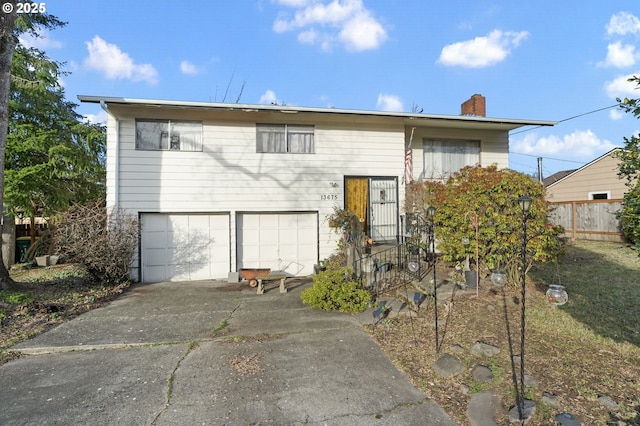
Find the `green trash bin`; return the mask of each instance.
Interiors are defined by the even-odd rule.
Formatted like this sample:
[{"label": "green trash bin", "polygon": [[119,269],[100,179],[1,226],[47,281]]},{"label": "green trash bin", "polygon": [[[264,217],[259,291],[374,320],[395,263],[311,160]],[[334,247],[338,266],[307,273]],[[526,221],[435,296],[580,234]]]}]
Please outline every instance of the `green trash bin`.
[{"label": "green trash bin", "polygon": [[20,237],[16,239],[16,244],[17,254],[16,258],[18,261],[18,263],[23,263],[26,261],[25,257],[26,253],[29,248],[31,244],[31,237]]}]

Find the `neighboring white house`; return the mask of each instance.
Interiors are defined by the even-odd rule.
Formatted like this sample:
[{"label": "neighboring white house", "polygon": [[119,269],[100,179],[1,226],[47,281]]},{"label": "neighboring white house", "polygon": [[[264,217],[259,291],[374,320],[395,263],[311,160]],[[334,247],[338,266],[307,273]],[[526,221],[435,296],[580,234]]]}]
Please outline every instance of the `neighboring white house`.
[{"label": "neighboring white house", "polygon": [[457,116],[266,105],[229,104],[79,96],[81,102],[100,103],[107,113],[107,203],[109,207],[117,206],[138,215],[141,224],[140,247],[134,278],[145,282],[221,278],[241,268],[270,268],[298,276],[312,274],[314,264],[335,251],[338,236],[329,228],[326,218],[337,207],[358,210],[367,232],[375,241],[396,240],[399,234],[399,220],[404,194],[405,161],[408,145],[412,139],[413,178],[442,178],[466,165],[497,165],[501,168],[508,167],[509,131],[527,125],[554,125],[554,122],[489,118],[467,113]]}]

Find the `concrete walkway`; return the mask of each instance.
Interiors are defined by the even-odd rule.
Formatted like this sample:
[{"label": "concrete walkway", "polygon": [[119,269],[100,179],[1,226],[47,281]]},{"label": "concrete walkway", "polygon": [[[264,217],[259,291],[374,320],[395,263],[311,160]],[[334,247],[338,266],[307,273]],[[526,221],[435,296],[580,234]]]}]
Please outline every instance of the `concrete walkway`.
[{"label": "concrete walkway", "polygon": [[310,280],[288,282],[289,293],[279,294],[276,284],[269,285],[262,296],[247,285],[210,281],[137,285],[109,306],[92,311],[16,347],[27,355],[0,367],[0,425],[48,424],[65,425],[237,425],[260,424],[295,425],[456,425],[439,407],[411,385],[403,373],[397,370],[364,331],[362,325],[373,317],[370,312],[358,316],[310,310],[300,302],[300,292],[310,285]]}]

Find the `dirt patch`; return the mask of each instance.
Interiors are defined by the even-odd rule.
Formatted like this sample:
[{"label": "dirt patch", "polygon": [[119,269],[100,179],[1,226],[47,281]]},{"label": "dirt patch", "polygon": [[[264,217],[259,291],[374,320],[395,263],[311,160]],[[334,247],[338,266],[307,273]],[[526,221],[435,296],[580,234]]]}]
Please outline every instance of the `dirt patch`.
[{"label": "dirt patch", "polygon": [[[570,301],[566,306],[556,307],[548,304],[544,295],[548,284],[530,281],[526,288],[525,333],[525,374],[535,381],[530,384],[527,380],[526,397],[536,401],[537,410],[531,424],[552,426],[556,413],[569,412],[586,425],[604,425],[611,424],[640,425],[640,336],[638,332],[639,292],[630,290],[629,282],[637,282],[640,265],[633,252],[622,253],[628,264],[614,267],[610,258],[578,248],[570,248],[562,266],[563,281],[569,292]],[[516,404],[511,358],[521,353],[521,288],[514,285],[498,288],[483,279],[479,294],[456,295],[440,304],[438,310],[438,352],[436,346],[433,300],[428,298],[413,317],[402,315],[384,320],[368,328],[369,332],[396,366],[407,374],[412,383],[437,402],[462,425],[469,424],[466,411],[472,395],[484,391],[492,391],[503,404],[496,422],[501,426],[509,424],[506,412]],[[440,377],[433,369],[434,362],[444,354],[452,354],[464,364],[464,372],[454,377]],[[499,354],[492,356],[475,354],[471,349],[477,341],[499,348]],[[494,376],[490,382],[477,382],[471,371],[478,365],[488,367]],[[616,321],[617,327],[599,327],[585,318],[607,315]],[[615,290],[618,309],[611,309],[601,300]],[[615,288],[610,278],[612,269],[628,278]],[[620,327],[624,320],[635,325],[632,332],[622,333]],[[617,408],[607,408],[602,402],[606,396],[614,401]],[[437,274],[446,278],[448,271],[445,265],[440,265]],[[515,370],[519,379],[519,361],[516,357]],[[620,255],[621,250],[613,245],[610,249]],[[550,279],[556,279],[557,273],[551,269]],[[597,271],[607,271],[607,276],[599,277]],[[580,259],[588,260],[587,267]],[[607,285],[605,292],[602,285],[605,281]]]},{"label": "dirt patch", "polygon": [[13,270],[11,275],[16,285],[6,294],[29,300],[24,303],[9,303],[3,302],[0,306],[0,364],[16,358],[18,353],[6,350],[11,346],[37,335],[90,310],[100,307],[113,300],[128,288],[128,284],[111,286],[98,283],[82,268],[76,265],[57,265],[49,267]]}]

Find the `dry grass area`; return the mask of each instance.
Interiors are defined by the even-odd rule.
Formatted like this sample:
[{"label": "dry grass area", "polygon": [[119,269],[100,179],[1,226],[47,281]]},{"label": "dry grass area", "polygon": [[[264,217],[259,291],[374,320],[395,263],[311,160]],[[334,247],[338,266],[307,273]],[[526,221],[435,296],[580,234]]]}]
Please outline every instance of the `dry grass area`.
[{"label": "dry grass area", "polygon": [[18,354],[7,351],[9,347],[43,332],[59,324],[90,310],[104,305],[123,292],[127,285],[113,286],[104,286],[98,283],[82,268],[76,265],[57,265],[48,267],[15,269],[10,272],[16,286],[10,291],[0,291],[0,365],[14,358]]},{"label": "dry grass area", "polygon": [[[526,290],[525,373],[537,381],[539,386],[526,388],[526,397],[536,402],[536,413],[529,424],[555,426],[554,415],[563,412],[573,413],[584,425],[640,425],[640,258],[624,244],[593,242],[579,242],[570,246],[557,265],[539,266],[530,273]],[[489,390],[499,396],[504,407],[495,420],[501,425],[509,424],[507,411],[516,404],[510,353],[520,354],[521,312],[521,290],[519,286],[493,287],[489,281],[483,283],[479,298],[474,295],[454,296],[449,306],[440,306],[438,310],[440,351],[436,354],[433,306],[425,302],[414,320],[401,316],[383,321],[369,330],[392,361],[409,376],[413,383],[436,401],[462,425],[468,424],[466,412],[472,393]],[[466,367],[465,372],[452,378],[442,378],[435,374],[432,365],[443,353],[451,353],[460,359]],[[569,293],[569,302],[560,308],[546,303],[545,293],[549,284],[563,284]],[[475,365],[483,365],[490,368],[495,377],[491,383],[475,383],[471,371]],[[469,350],[476,341],[499,347],[501,353],[492,357],[472,354]],[[561,407],[555,408],[543,403],[543,391],[556,395]],[[602,406],[598,399],[608,395],[618,406],[618,410],[612,410]],[[519,377],[518,362],[515,374]]]}]

